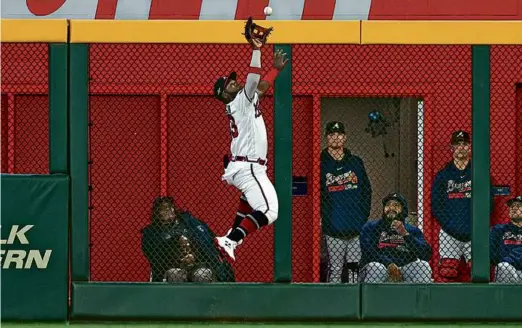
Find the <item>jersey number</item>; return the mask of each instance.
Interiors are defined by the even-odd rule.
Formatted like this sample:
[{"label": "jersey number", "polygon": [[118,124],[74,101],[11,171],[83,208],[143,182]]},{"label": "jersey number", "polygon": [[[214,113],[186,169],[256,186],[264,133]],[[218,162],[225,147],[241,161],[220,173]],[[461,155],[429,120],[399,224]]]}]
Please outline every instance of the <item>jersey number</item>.
[{"label": "jersey number", "polygon": [[259,99],[257,99],[254,104],[255,112],[255,118],[257,118],[261,116],[262,115],[259,105]]},{"label": "jersey number", "polygon": [[232,138],[237,138],[239,133],[238,134],[238,129],[234,119],[232,115],[228,115],[229,121],[229,127],[230,133]]}]

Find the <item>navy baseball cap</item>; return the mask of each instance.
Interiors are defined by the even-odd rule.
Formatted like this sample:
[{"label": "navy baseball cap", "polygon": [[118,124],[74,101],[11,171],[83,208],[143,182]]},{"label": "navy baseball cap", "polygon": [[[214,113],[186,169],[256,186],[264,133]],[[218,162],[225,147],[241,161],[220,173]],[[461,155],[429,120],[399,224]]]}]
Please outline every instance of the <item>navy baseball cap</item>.
[{"label": "navy baseball cap", "polygon": [[471,139],[470,136],[470,134],[466,131],[462,130],[458,130],[454,132],[453,132],[451,136],[451,143],[452,145],[456,144],[460,142],[468,143],[469,144]]},{"label": "navy baseball cap", "polygon": [[327,135],[333,133],[340,133],[345,134],[345,129],[343,123],[338,121],[333,121],[326,124],[326,130],[325,134]]},{"label": "navy baseball cap", "polygon": [[385,207],[388,202],[392,200],[398,201],[402,206],[402,215],[405,219],[408,215],[408,206],[406,198],[400,193],[395,192],[389,194],[385,197],[384,197],[382,201],[383,207]]},{"label": "navy baseball cap", "polygon": [[398,193],[389,193],[382,201],[384,207],[390,200],[395,200],[399,202],[404,207],[408,206],[407,205],[407,202],[405,197],[402,194]]},{"label": "navy baseball cap", "polygon": [[215,97],[220,100],[222,101],[226,100],[223,97],[223,93],[227,85],[230,80],[236,80],[237,76],[236,72],[232,72],[227,76],[220,77],[216,82],[215,81],[213,92]]},{"label": "navy baseball cap", "polygon": [[517,196],[513,198],[508,200],[507,203],[508,207],[510,207],[516,202],[522,203],[522,195],[518,195],[520,196]]}]

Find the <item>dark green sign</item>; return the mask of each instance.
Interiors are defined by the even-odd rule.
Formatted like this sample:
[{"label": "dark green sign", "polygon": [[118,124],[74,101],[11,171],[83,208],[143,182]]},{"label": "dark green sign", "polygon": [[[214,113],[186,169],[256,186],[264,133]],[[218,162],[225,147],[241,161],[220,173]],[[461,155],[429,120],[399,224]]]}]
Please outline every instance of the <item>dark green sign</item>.
[{"label": "dark green sign", "polygon": [[1,320],[67,320],[68,279],[67,251],[68,247],[68,208],[69,178],[64,175],[1,175],[1,182],[1,269]]}]

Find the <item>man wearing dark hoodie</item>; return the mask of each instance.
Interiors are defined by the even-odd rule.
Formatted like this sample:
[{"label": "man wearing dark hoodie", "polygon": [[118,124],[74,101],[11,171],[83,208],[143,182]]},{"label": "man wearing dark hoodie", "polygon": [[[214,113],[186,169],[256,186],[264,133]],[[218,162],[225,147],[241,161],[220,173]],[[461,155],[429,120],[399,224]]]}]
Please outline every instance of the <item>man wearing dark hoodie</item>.
[{"label": "man wearing dark hoodie", "polygon": [[[439,267],[439,274],[442,281],[448,283],[461,281],[463,274],[460,270],[460,262],[463,257],[466,262],[469,270],[471,269],[471,196],[472,192],[471,155],[471,141],[469,132],[458,130],[451,134],[451,147],[454,159],[438,172],[433,183],[431,199],[431,206],[432,214],[440,225],[441,229],[439,235],[439,252],[440,256]],[[493,212],[493,194],[491,189],[490,196],[491,210]]]},{"label": "man wearing dark hoodie", "polygon": [[495,265],[495,282],[500,283],[505,283],[518,284],[522,283],[522,196],[518,196],[511,199],[507,202],[509,209],[509,215],[511,222],[504,224],[498,224],[491,228],[490,237],[490,250],[491,264]]},{"label": "man wearing dark hoodie", "polygon": [[361,268],[361,281],[368,283],[401,282],[416,283],[432,283],[432,271],[428,262],[432,254],[432,249],[425,239],[421,231],[417,227],[410,225],[404,221],[408,214],[407,202],[403,195],[393,192],[383,199],[383,214],[381,219],[369,221],[361,230],[360,241],[362,251]]},{"label": "man wearing dark hoodie", "polygon": [[215,235],[207,224],[197,219],[188,212],[179,210],[175,205],[172,197],[158,197],[153,201],[152,216],[152,223],[146,226],[142,231],[142,250],[151,267],[151,281],[175,283],[182,282],[234,282],[234,272],[228,262],[221,258],[219,252],[214,245]]},{"label": "man wearing dark hoodie", "polygon": [[344,147],[346,140],[344,125],[340,122],[334,121],[327,124],[325,133],[327,137],[327,148],[322,151],[321,156],[321,206],[322,228],[325,237],[329,261],[328,266],[328,282],[340,283],[345,261],[349,270],[349,283],[358,283],[358,271],[361,254],[359,239],[360,230],[367,221],[370,212],[372,189],[362,160]]}]

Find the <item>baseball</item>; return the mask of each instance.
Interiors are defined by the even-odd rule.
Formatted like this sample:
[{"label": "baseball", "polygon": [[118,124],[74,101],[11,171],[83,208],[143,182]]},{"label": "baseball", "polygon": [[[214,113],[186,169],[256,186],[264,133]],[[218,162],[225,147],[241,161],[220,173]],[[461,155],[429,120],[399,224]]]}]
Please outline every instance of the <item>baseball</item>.
[{"label": "baseball", "polygon": [[272,13],[272,8],[269,6],[268,6],[264,8],[264,13],[266,16],[270,16]]}]

